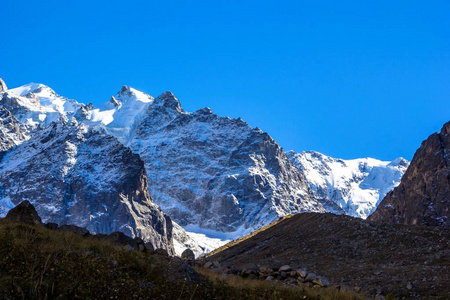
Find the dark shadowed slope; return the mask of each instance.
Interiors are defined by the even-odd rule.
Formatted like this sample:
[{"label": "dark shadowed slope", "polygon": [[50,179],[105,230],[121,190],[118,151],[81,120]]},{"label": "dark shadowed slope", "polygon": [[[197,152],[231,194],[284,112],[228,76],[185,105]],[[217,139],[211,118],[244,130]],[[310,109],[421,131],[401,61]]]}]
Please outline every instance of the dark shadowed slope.
[{"label": "dark shadowed slope", "polygon": [[450,277],[450,232],[449,228],[391,225],[376,225],[363,220],[341,215],[309,213],[302,213],[283,220],[251,237],[212,256],[211,260],[218,260],[222,265],[243,267],[252,262],[271,269],[278,264],[287,264],[294,268],[306,267],[309,271],[326,276],[333,284],[343,284],[353,287],[361,287],[363,292],[369,295],[375,295],[378,291],[385,295],[390,294],[409,296],[450,296],[450,288],[448,284]]},{"label": "dark shadowed slope", "polygon": [[402,224],[414,224],[421,225],[450,227],[450,210],[449,212],[450,201],[450,122],[447,122],[443,127],[440,133],[434,133],[425,140],[415,154],[410,166],[403,177],[399,186],[387,195],[376,210],[368,219],[372,221],[386,222]]}]

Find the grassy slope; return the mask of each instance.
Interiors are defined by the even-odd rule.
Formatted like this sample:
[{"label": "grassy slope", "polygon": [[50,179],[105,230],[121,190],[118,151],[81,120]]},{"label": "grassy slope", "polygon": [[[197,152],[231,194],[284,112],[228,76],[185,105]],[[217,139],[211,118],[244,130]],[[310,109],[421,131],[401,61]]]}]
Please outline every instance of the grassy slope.
[{"label": "grassy slope", "polygon": [[288,287],[277,284],[252,280],[222,279],[219,274],[200,269],[202,276],[176,258],[172,258],[153,253],[145,253],[127,250],[104,241],[81,237],[72,233],[46,229],[42,227],[10,222],[0,219],[0,299],[306,299],[323,298],[352,299],[351,295],[340,294],[335,296],[334,290],[306,290],[296,287]]}]

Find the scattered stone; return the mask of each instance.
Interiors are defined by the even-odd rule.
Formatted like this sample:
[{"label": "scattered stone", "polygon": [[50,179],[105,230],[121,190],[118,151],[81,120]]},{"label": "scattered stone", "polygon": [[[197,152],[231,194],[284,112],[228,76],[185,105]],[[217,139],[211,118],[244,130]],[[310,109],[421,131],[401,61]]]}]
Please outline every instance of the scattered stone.
[{"label": "scattered stone", "polygon": [[330,283],[325,277],[321,276],[317,276],[312,282],[315,284],[320,285],[320,286],[325,287],[330,285]]},{"label": "scattered stone", "polygon": [[282,264],[279,260],[273,260],[270,268],[273,270],[279,270],[281,268]]},{"label": "scattered stone", "polygon": [[272,281],[276,278],[270,275],[268,276],[267,276],[266,280],[271,281]]},{"label": "scattered stone", "polygon": [[279,272],[289,272],[293,269],[288,265],[284,265],[279,268]]},{"label": "scattered stone", "polygon": [[214,261],[213,264],[214,267],[216,268],[220,268],[221,266],[219,262],[218,261]]},{"label": "scattered stone", "polygon": [[317,276],[315,273],[307,273],[309,274],[305,277],[305,281],[308,282],[313,282],[315,278],[316,280]]},{"label": "scattered stone", "polygon": [[204,265],[203,267],[208,269],[212,267],[213,265],[213,263],[209,261],[207,261]]},{"label": "scattered stone", "polygon": [[239,274],[240,273],[240,269],[237,267],[233,265],[230,270],[231,273],[235,275]]},{"label": "scattered stone", "polygon": [[261,272],[261,271],[260,267],[256,264],[252,263],[245,265],[245,269],[251,271],[252,271],[256,274],[260,272]]},{"label": "scattered stone", "polygon": [[411,282],[408,282],[406,286],[407,289],[410,290],[412,289],[412,285]]},{"label": "scattered stone", "polygon": [[288,284],[296,284],[298,283],[297,279],[290,277],[288,278],[287,278],[285,282]]},{"label": "scattered stone", "polygon": [[299,276],[303,278],[305,278],[308,274],[308,273],[307,269],[303,269],[305,268],[301,269],[296,270],[296,271],[298,275]]}]

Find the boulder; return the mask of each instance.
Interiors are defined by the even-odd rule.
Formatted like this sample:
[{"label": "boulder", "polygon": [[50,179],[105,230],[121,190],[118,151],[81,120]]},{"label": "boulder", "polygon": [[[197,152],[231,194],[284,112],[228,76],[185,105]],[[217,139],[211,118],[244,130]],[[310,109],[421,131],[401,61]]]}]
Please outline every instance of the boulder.
[{"label": "boulder", "polygon": [[330,283],[325,277],[321,276],[317,276],[312,282],[317,285],[324,287],[329,286],[330,284]]},{"label": "boulder", "polygon": [[35,208],[29,201],[24,201],[12,209],[8,212],[5,218],[5,220],[25,223],[27,224],[38,225],[42,225],[42,221]]},{"label": "boulder", "polygon": [[186,251],[185,249],[181,255],[181,259],[188,261],[193,261],[195,260],[195,256],[194,252],[190,249],[186,249]]},{"label": "boulder", "polygon": [[289,272],[293,269],[288,265],[284,265],[279,268],[279,272]]},{"label": "boulder", "polygon": [[168,252],[164,249],[160,248],[159,248],[155,250],[154,253],[164,256],[169,256]]},{"label": "boulder", "polygon": [[304,278],[308,275],[308,273],[307,269],[301,268],[303,269],[297,269],[296,271],[299,277]]},{"label": "boulder", "polygon": [[314,273],[308,273],[306,277],[305,276],[305,281],[308,282],[313,282],[317,277],[318,276]]}]

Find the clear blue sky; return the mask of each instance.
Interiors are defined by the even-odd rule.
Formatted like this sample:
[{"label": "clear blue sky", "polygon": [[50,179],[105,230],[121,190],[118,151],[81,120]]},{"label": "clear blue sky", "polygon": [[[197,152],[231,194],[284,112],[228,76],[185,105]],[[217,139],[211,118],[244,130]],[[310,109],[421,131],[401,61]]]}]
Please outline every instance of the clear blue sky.
[{"label": "clear blue sky", "polygon": [[130,85],[155,96],[169,89],[179,98],[184,109],[191,111],[207,106],[220,116],[241,117],[253,126],[257,126],[268,132],[286,150],[316,150],[335,157],[352,158],[369,156],[389,160],[401,156],[411,159],[423,139],[440,128],[450,117],[450,1],[136,1],[36,1],[4,0],[1,5],[0,30],[0,75],[10,87],[32,82],[48,84],[61,95],[98,105],[106,101],[124,85]]}]

